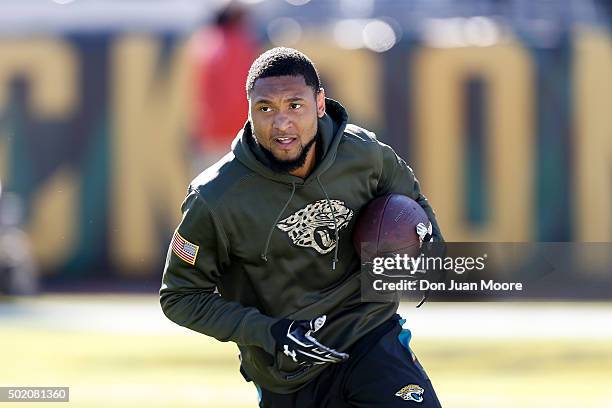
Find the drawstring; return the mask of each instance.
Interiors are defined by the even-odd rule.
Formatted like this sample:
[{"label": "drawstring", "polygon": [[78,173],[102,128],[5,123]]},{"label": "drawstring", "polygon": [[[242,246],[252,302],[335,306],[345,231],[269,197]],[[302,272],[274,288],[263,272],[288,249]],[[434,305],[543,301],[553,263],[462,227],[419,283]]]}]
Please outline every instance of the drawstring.
[{"label": "drawstring", "polygon": [[267,262],[267,254],[272,235],[275,227],[293,198],[296,190],[296,185],[294,181],[292,184],[292,190],[291,194],[289,198],[279,213],[271,227],[267,237],[264,249],[261,255],[261,259]]},{"label": "drawstring", "polygon": [[338,261],[339,236],[337,223],[335,211],[330,199],[320,180],[318,174],[316,178],[319,185],[325,196],[327,203],[330,208],[334,222],[335,236],[336,243],[334,251],[334,256],[332,262],[332,269],[335,270],[336,264]]},{"label": "drawstring", "polygon": [[[331,211],[334,224],[336,246],[335,244],[334,255],[332,262],[332,269],[335,270],[338,260],[339,238],[338,226],[335,211],[331,201],[318,176],[316,178],[318,184],[325,196],[328,205]],[[272,235],[275,227],[293,198],[296,190],[296,185],[294,181],[292,184],[292,191],[289,198],[277,216],[268,233],[266,240],[264,249],[261,255],[261,259],[267,262],[267,255]]]}]

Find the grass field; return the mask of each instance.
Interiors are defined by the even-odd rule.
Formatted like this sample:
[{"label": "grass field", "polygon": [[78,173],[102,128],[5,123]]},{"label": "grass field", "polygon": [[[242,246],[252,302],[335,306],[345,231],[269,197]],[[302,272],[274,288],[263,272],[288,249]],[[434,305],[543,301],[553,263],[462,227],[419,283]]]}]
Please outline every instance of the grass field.
[{"label": "grass field", "polygon": [[[113,407],[211,407],[257,407],[254,385],[244,382],[238,372],[237,350],[232,344],[222,343],[175,326],[163,318],[154,296],[49,296],[0,304],[0,386],[70,386],[70,403],[52,405],[90,408]],[[429,373],[444,407],[612,407],[612,337],[606,327],[612,323],[612,305],[601,304],[515,305],[473,304],[427,304],[425,309],[402,308],[404,317],[417,316],[413,320],[413,347]],[[544,333],[534,327],[535,335],[524,328],[539,322],[529,318],[538,314],[555,323]],[[457,322],[462,315],[465,334],[450,326],[449,321]],[[39,407],[41,403],[19,403],[19,407]],[[524,327],[511,323],[522,319]],[[481,327],[482,333],[474,333],[473,327]],[[506,327],[510,335],[495,327]]]}]

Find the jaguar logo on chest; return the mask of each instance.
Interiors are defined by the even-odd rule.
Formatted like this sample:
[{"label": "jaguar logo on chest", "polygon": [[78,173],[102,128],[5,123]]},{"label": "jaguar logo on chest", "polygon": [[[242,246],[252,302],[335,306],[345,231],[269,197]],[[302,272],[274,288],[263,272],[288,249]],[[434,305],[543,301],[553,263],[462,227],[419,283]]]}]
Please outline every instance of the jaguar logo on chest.
[{"label": "jaguar logo on chest", "polygon": [[336,241],[335,228],[339,231],[347,226],[353,215],[353,211],[345,205],[344,201],[336,200],[327,200],[323,199],[309,204],[288,217],[282,220],[277,224],[277,228],[287,233],[294,244],[303,247],[309,247],[321,254],[326,254],[333,250],[337,243]]}]

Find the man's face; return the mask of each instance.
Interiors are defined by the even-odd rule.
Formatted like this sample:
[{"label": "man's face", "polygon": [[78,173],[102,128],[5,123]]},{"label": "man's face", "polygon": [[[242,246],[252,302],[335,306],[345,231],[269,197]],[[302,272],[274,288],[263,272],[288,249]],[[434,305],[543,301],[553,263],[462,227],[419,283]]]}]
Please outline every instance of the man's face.
[{"label": "man's face", "polygon": [[314,141],[317,131],[317,119],[323,116],[325,112],[325,97],[322,89],[315,95],[312,88],[306,84],[303,76],[276,76],[257,79],[251,91],[249,102],[249,116],[254,136],[259,144],[271,154],[273,158],[280,162],[287,164],[299,162],[303,155],[309,152],[304,148]]}]

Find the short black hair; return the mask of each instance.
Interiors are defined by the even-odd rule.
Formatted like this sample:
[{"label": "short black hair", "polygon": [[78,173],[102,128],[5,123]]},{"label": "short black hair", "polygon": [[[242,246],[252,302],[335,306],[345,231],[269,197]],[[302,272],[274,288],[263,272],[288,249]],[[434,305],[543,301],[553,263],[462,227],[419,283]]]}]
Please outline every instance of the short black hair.
[{"label": "short black hair", "polygon": [[257,79],[269,77],[284,76],[302,76],[306,84],[312,88],[315,94],[318,93],[321,86],[320,76],[314,64],[306,55],[299,51],[291,48],[283,47],[277,47],[269,50],[260,55],[253,63],[249,70],[246,82],[246,88],[247,98],[249,98],[252,90]]}]

